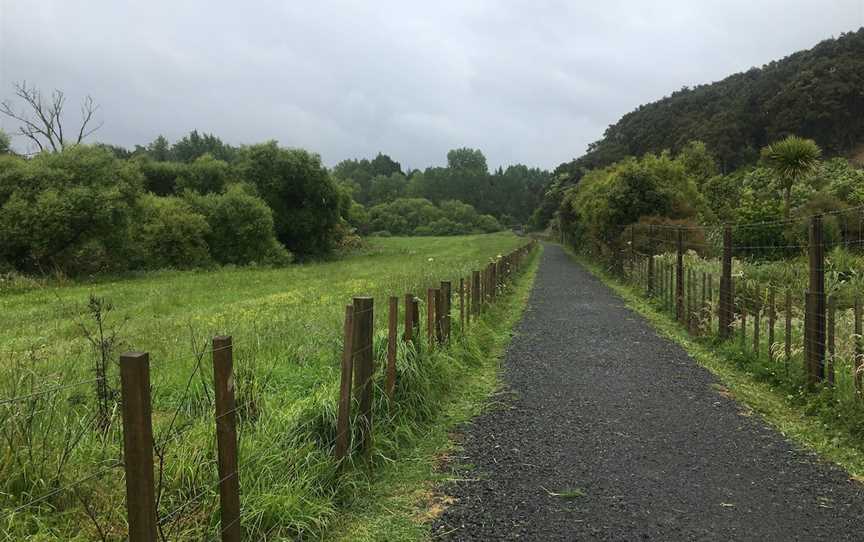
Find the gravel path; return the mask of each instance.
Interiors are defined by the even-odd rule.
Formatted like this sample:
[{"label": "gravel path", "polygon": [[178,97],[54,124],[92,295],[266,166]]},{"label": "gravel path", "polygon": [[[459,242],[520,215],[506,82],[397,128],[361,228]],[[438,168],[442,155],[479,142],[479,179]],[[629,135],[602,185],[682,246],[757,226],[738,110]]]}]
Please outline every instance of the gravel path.
[{"label": "gravel path", "polygon": [[559,246],[547,244],[524,318],[505,358],[505,379],[511,393],[506,406],[481,416],[464,430],[465,466],[443,490],[457,500],[432,526],[436,539],[469,540],[864,540],[864,485],[851,481],[845,472],[796,447],[740,405],[724,396],[714,378],[675,344],[659,336],[606,287],[570,260]]}]

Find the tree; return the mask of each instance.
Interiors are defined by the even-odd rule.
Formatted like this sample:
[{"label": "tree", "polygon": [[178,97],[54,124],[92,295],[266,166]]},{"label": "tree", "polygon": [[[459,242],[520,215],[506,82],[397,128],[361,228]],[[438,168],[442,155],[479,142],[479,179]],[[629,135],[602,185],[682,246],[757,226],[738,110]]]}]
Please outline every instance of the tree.
[{"label": "tree", "polygon": [[245,147],[241,150],[237,165],[240,177],[255,187],[258,193],[272,209],[276,234],[279,240],[291,251],[299,255],[327,253],[333,246],[336,228],[350,199],[343,198],[340,191],[321,162],[320,156],[301,149],[281,149],[275,141],[265,143]]},{"label": "tree", "polygon": [[162,135],[160,135],[146,147],[146,152],[153,160],[160,161],[168,161],[172,159],[172,155],[169,141]]},{"label": "tree", "polygon": [[795,136],[789,136],[762,149],[763,160],[779,176],[784,195],[784,218],[789,219],[791,206],[791,195],[793,186],[806,175],[814,171],[819,162],[821,150],[813,140],[799,138]]},{"label": "tree", "polygon": [[57,153],[42,152],[30,160],[4,156],[0,162],[0,230],[3,240],[0,244],[0,257],[20,270],[46,272],[53,269],[75,274],[115,269],[123,265],[127,242],[126,232],[132,217],[132,211],[141,194],[142,175],[134,163],[117,160],[109,151],[85,145],[68,147]]},{"label": "tree", "polygon": [[41,91],[22,82],[13,84],[16,96],[25,103],[23,108],[17,111],[9,100],[0,102],[0,113],[21,123],[18,129],[19,133],[33,142],[40,152],[47,150],[57,152],[72,144],[78,144],[101,127],[102,123],[91,125],[98,107],[93,98],[88,95],[81,104],[81,123],[77,131],[64,131],[63,111],[65,104],[65,94],[60,90],[55,89],[47,101],[43,96]]},{"label": "tree", "polygon": [[174,144],[171,149],[171,158],[177,160],[184,162],[191,162],[206,154],[210,154],[214,159],[230,162],[236,157],[237,151],[234,147],[224,143],[221,139],[212,134],[199,134],[195,129]]}]

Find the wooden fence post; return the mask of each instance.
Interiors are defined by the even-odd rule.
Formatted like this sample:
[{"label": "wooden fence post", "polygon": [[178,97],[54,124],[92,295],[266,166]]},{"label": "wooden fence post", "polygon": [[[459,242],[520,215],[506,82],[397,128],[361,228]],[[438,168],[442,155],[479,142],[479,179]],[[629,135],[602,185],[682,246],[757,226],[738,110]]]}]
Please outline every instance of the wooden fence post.
[{"label": "wooden fence post", "polygon": [[761,312],[760,308],[758,306],[755,308],[753,317],[754,323],[753,350],[754,354],[758,357],[760,353],[760,334]]},{"label": "wooden fence post", "polygon": [[340,463],[347,455],[351,441],[350,418],[353,363],[353,346],[354,328],[353,319],[354,311],[352,305],[346,305],[345,312],[343,338],[343,351],[341,363],[341,374],[337,421],[337,429],[335,445],[335,459]]},{"label": "wooden fence post", "polygon": [[398,312],[398,296],[389,296],[388,319],[388,337],[387,364],[385,386],[385,390],[388,400],[392,403],[395,391],[396,371],[397,338]]},{"label": "wooden fence post", "polygon": [[355,397],[358,403],[358,417],[360,445],[366,459],[371,458],[373,430],[372,408],[373,404],[373,390],[374,360],[373,343],[374,301],[372,297],[354,297],[353,302],[354,309],[353,318],[353,335],[352,342],[354,374]]},{"label": "wooden fence post", "polygon": [[442,319],[443,337],[446,342],[449,342],[451,337],[452,321],[452,285],[451,281],[440,281],[443,308]]},{"label": "wooden fence post", "polygon": [[707,328],[707,333],[711,334],[713,327],[713,310],[711,310],[712,305],[714,300],[713,295],[713,274],[709,273],[707,281],[708,291],[707,295],[708,301],[708,305],[706,306]]},{"label": "wooden fence post", "polygon": [[747,313],[746,309],[743,304],[743,299],[742,304],[740,308],[741,322],[741,326],[740,345],[742,351],[746,351],[746,329]]},{"label": "wooden fence post", "polygon": [[445,333],[445,305],[443,292],[441,288],[436,288],[434,291],[435,317],[435,338],[438,344],[443,344]]},{"label": "wooden fence post", "polygon": [[435,291],[433,288],[427,288],[427,300],[426,305],[427,311],[427,340],[430,351],[434,346],[436,331],[436,321],[435,306],[436,302]]},{"label": "wooden fence post", "polygon": [[677,231],[677,243],[676,278],[676,303],[675,307],[676,313],[676,319],[680,322],[684,322],[685,313],[684,300],[684,288],[683,239],[683,231],[680,227]]},{"label": "wooden fence post", "polygon": [[860,297],[856,296],[854,302],[854,332],[855,336],[854,359],[854,379],[856,391],[860,395],[862,392],[862,365],[864,365],[864,338],[862,338],[862,303]]},{"label": "wooden fence post", "polygon": [[810,274],[809,289],[806,294],[805,333],[805,367],[808,377],[808,382],[812,387],[824,379],[825,349],[825,308],[824,279],[824,252],[822,222],[822,217],[818,215],[811,218],[809,242],[809,260]]},{"label": "wooden fence post", "polygon": [[731,334],[731,328],[733,320],[732,271],[732,236],[731,227],[725,226],[723,236],[723,250],[721,274],[719,288],[718,312],[719,328],[719,334],[722,339],[728,339]]},{"label": "wooden fence post", "polygon": [[465,282],[464,278],[460,277],[459,282],[459,301],[460,323],[460,330],[464,335],[465,325]]},{"label": "wooden fence post", "polygon": [[413,332],[412,336],[415,342],[419,339],[420,329],[420,322],[419,299],[412,295],[411,298],[411,312],[412,316]]},{"label": "wooden fence post", "polygon": [[775,337],[776,309],[775,302],[775,292],[773,286],[769,286],[768,291],[768,350],[769,360],[773,362],[774,358],[773,346]]},{"label": "wooden fence post", "polygon": [[465,280],[465,320],[466,328],[470,326],[473,309],[472,301],[472,278],[470,273]]},{"label": "wooden fence post", "polygon": [[240,495],[236,417],[236,407],[234,389],[232,336],[217,336],[212,339],[212,359],[214,371],[214,385],[219,483],[221,517],[220,521],[221,531],[222,542],[240,542],[242,535],[240,520]]},{"label": "wooden fence post", "polygon": [[827,297],[827,344],[828,352],[826,360],[826,376],[829,387],[833,387],[835,383],[835,331],[836,309],[835,296],[832,295]]},{"label": "wooden fence post", "polygon": [[404,297],[404,303],[405,307],[404,312],[404,325],[403,340],[407,342],[409,341],[413,341],[413,328],[414,330],[413,316],[412,303],[414,295],[410,293],[406,293]]},{"label": "wooden fence post", "polygon": [[480,310],[480,271],[473,271],[472,274],[471,301],[471,307],[474,313],[475,318],[479,316]]},{"label": "wooden fence post", "polygon": [[130,542],[155,542],[157,538],[157,527],[155,503],[153,448],[149,368],[149,354],[139,352],[131,352],[120,355],[120,366],[125,469],[127,516],[129,527],[128,538]]},{"label": "wooden fence post", "polygon": [[785,371],[788,377],[788,367],[791,360],[791,347],[792,325],[792,299],[791,290],[787,288],[785,294],[784,315],[785,319],[784,356],[785,366]]}]

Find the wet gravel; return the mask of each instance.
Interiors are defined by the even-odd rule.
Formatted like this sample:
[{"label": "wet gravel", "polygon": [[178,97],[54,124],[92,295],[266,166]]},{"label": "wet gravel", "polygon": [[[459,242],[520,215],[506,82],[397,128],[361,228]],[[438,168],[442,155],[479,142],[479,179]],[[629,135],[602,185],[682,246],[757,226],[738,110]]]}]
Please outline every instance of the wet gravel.
[{"label": "wet gravel", "polygon": [[844,471],[795,446],[740,405],[724,396],[716,380],[675,344],[659,336],[605,286],[570,260],[558,246],[546,245],[528,308],[505,357],[506,404],[479,417],[464,429],[462,465],[442,491],[456,500],[432,526],[435,538],[459,540],[864,540],[864,486],[851,480]]}]

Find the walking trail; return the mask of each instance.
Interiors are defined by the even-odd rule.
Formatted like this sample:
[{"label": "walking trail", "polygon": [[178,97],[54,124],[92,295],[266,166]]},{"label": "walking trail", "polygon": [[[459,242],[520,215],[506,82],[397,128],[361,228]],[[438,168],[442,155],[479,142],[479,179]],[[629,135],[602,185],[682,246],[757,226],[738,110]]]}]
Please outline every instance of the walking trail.
[{"label": "walking trail", "polygon": [[505,357],[505,382],[511,393],[506,405],[481,416],[465,429],[463,463],[470,465],[442,490],[456,500],[432,526],[435,538],[458,540],[863,540],[860,523],[864,516],[864,487],[841,469],[796,446],[724,394],[714,377],[671,341],[664,339],[598,280],[574,263],[557,245],[546,245],[526,312]]}]

